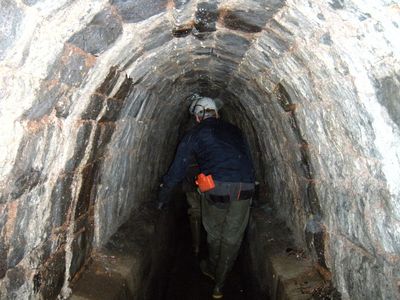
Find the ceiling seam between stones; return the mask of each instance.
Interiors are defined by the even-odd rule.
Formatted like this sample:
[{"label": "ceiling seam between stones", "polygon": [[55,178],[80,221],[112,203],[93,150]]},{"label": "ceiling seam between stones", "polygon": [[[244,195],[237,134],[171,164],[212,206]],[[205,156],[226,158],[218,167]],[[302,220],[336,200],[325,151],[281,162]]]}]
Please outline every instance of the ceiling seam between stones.
[{"label": "ceiling seam between stones", "polygon": [[[191,49],[191,58],[192,70],[195,70],[194,59],[194,45]],[[196,0],[195,2],[195,6],[194,15],[192,17],[195,23],[196,19],[196,13],[198,8],[199,2],[202,0]],[[196,80],[197,85],[196,88],[198,88],[199,87],[198,80]],[[211,77],[210,74],[212,74],[208,71],[209,76]],[[200,80],[200,75],[199,78]],[[192,42],[191,44],[193,44]],[[214,40],[215,42],[215,39]],[[201,42],[200,43],[201,45]],[[208,65],[209,67],[209,64]]]},{"label": "ceiling seam between stones", "polygon": [[[214,74],[215,74],[216,69],[213,70],[214,72],[211,71],[211,65],[212,61],[210,58],[208,65],[209,67],[210,79],[212,83],[216,78]],[[216,39],[214,34],[213,37],[212,49],[216,49]],[[214,68],[216,68],[216,65],[214,65]]]}]

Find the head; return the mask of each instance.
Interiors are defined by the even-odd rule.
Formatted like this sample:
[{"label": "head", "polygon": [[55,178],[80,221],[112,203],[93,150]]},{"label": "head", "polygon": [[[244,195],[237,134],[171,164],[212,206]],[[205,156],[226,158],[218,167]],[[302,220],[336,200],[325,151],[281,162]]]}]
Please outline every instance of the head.
[{"label": "head", "polygon": [[200,122],[205,119],[212,117],[218,118],[219,117],[218,113],[218,109],[216,104],[214,100],[210,98],[206,97],[202,97],[192,102],[189,109],[190,113],[195,116],[197,122]]}]

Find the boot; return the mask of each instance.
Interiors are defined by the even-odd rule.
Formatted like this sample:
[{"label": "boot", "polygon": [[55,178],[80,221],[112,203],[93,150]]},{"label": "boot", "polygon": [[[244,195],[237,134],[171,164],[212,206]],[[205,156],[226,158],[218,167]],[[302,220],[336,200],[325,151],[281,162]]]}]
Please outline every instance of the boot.
[{"label": "boot", "polygon": [[208,265],[211,270],[215,273],[216,266],[220,256],[220,248],[221,242],[218,240],[210,239],[212,238],[208,237]]},{"label": "boot", "polygon": [[202,260],[200,263],[200,267],[202,274],[208,277],[212,280],[215,281],[215,275],[214,277],[215,269],[215,268],[210,267],[210,265],[206,260]]},{"label": "boot", "polygon": [[220,247],[220,242],[209,237],[208,238],[208,259],[206,260],[202,260],[200,263],[200,268],[202,273],[206,276],[215,281],[215,271],[218,259],[219,259]]},{"label": "boot", "polygon": [[[221,294],[220,298],[222,298],[222,293],[221,291],[228,273],[231,269],[237,257],[240,245],[232,245],[224,243],[221,243],[220,256],[216,268],[215,275],[215,279],[216,285],[214,289],[216,295]],[[213,296],[214,297],[214,293]]]},{"label": "boot", "polygon": [[223,298],[222,287],[216,286],[215,286],[213,291],[212,298],[215,299],[219,299]]},{"label": "boot", "polygon": [[193,249],[195,256],[198,256],[200,247],[201,237],[201,219],[197,217],[190,216],[190,222],[192,237],[192,243]]}]

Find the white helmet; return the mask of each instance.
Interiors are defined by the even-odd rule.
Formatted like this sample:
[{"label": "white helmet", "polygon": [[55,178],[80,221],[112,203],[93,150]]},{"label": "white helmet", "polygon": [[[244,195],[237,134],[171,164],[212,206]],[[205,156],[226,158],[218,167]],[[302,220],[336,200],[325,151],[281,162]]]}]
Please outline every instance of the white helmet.
[{"label": "white helmet", "polygon": [[192,102],[189,108],[189,112],[194,115],[201,115],[206,113],[204,112],[208,109],[213,110],[217,112],[218,110],[217,106],[214,100],[210,98],[206,97],[202,97]]}]

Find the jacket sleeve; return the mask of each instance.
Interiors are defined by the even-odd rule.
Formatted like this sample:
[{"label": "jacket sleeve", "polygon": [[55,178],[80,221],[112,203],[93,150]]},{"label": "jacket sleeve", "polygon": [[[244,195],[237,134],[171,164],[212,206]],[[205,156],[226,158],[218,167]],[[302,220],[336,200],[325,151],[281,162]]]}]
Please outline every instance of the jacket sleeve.
[{"label": "jacket sleeve", "polygon": [[186,172],[191,161],[191,157],[194,153],[193,152],[194,144],[193,138],[191,133],[188,133],[182,140],[179,145],[173,162],[170,167],[167,173],[163,178],[163,182],[168,188],[172,188],[180,182],[185,178]]},{"label": "jacket sleeve", "polygon": [[252,172],[252,176],[251,180],[254,181],[255,181],[255,172],[254,163],[251,152],[249,143],[248,142],[246,138],[244,138],[245,149],[246,153],[247,156],[251,165]]}]

